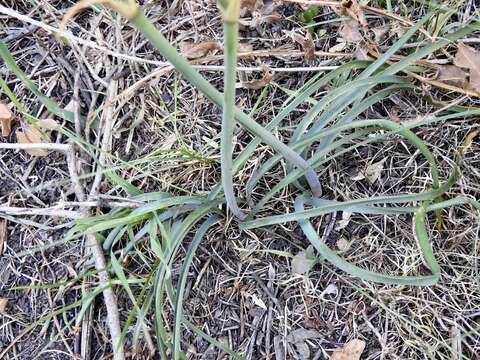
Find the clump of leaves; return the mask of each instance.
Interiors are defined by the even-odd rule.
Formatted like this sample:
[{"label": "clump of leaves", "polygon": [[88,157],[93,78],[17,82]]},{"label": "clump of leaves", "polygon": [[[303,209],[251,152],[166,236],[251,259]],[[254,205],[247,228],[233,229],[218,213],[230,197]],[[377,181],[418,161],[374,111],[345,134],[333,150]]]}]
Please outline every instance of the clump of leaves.
[{"label": "clump of leaves", "polygon": [[[175,196],[165,193],[142,194],[141,189],[136,189],[132,198],[141,204],[137,209],[115,209],[110,214],[81,220],[69,233],[68,238],[76,238],[88,233],[105,234],[104,249],[109,251],[115,273],[131,298],[131,285],[122,271],[122,259],[132,253],[138,243],[146,238],[157,259],[151,279],[141,280],[142,292],[140,297],[131,301],[136,303],[125,326],[124,334],[134,317],[138,316],[136,340],[141,332],[150,344],[146,316],[149,308],[154,308],[158,350],[162,358],[180,359],[184,357],[180,344],[181,326],[185,326],[235,357],[239,356],[197,328],[184,317],[182,304],[185,293],[185,283],[193,257],[203,237],[224,215],[217,206],[226,203],[244,230],[296,221],[314,249],[325,259],[347,273],[366,280],[389,284],[434,285],[440,277],[440,267],[435,258],[425,221],[426,213],[460,204],[469,204],[480,209],[480,204],[468,197],[459,197],[442,201],[441,196],[451,189],[458,177],[461,155],[456,161],[451,176],[441,180],[434,156],[422,140],[409,129],[389,120],[354,120],[371,106],[398,91],[412,90],[410,79],[396,75],[416,61],[462,38],[480,27],[471,25],[447,35],[388,66],[387,62],[418,30],[430,17],[431,13],[406,32],[388,51],[373,62],[352,61],[327,74],[318,74],[290,96],[281,109],[264,128],[235,106],[235,67],[239,10],[238,1],[221,1],[225,33],[225,93],[221,93],[199,74],[153,25],[133,1],[127,2],[136,9],[129,9],[112,5],[113,0],[87,0],[77,6],[77,10],[96,1],[108,5],[123,14],[194,87],[223,109],[221,158],[222,182],[215,187],[208,196]],[[399,136],[416,148],[429,165],[432,181],[430,189],[419,193],[371,197],[340,201],[322,198],[322,187],[314,170],[347,153],[372,142],[384,139],[390,136]],[[312,218],[337,211],[365,214],[412,214],[414,234],[425,263],[431,273],[427,275],[404,274],[400,275],[385,274],[364,269],[348,262],[325,244],[310,221]],[[246,219],[233,190],[234,175],[239,172],[261,142],[270,146],[278,153],[258,166],[246,186],[246,196],[252,206]],[[256,217],[269,200],[289,186],[299,192],[294,205],[295,211],[273,216]],[[255,205],[251,196],[252,190],[261,178],[283,158],[287,163],[287,175],[271,187]],[[311,105],[293,132],[287,145],[271,134],[273,130],[294,111],[306,105]],[[245,128],[255,137],[236,158],[232,159],[233,129],[236,123]],[[188,248],[176,287],[172,279],[173,264],[187,236],[197,224],[201,224]],[[414,125],[433,124],[448,119],[473,115],[475,111],[468,111],[430,118]],[[321,89],[352,73],[358,74],[347,82],[340,82],[320,99],[312,101],[311,97]],[[169,304],[175,311],[173,324],[164,323],[163,310]],[[361,24],[364,19],[355,11],[355,0],[345,12]],[[1,45],[0,54],[14,71],[19,71],[12,63],[6,47]],[[308,190],[299,182],[306,179]],[[46,98],[39,98],[55,108]],[[69,114],[60,112],[67,119],[71,119]],[[67,18],[73,16],[75,12],[69,12]],[[303,154],[313,154],[306,159]],[[376,171],[371,171],[372,181]]]}]

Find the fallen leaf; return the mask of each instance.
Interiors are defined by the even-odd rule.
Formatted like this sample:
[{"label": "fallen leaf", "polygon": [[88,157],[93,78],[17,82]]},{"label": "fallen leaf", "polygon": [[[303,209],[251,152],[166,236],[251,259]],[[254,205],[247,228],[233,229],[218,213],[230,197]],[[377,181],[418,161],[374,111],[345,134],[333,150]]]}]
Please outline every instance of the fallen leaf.
[{"label": "fallen leaf", "polygon": [[330,356],[330,360],[359,360],[365,348],[366,344],[363,340],[355,339],[345,344],[342,349],[335,350],[333,354]]},{"label": "fallen leaf", "polygon": [[320,295],[320,298],[324,298],[325,295],[337,295],[339,290],[338,291],[338,287],[334,284],[329,284],[322,292]]},{"label": "fallen leaf", "polygon": [[352,213],[348,211],[343,211],[342,214],[342,220],[339,221],[337,227],[336,225],[335,230],[341,230],[343,229],[349,224]]},{"label": "fallen leaf", "polygon": [[340,16],[349,16],[353,19],[357,21],[364,27],[368,26],[363,10],[356,0],[345,0],[339,5],[332,6],[335,13]]},{"label": "fallen leaf", "polygon": [[294,41],[295,41],[301,45],[304,51],[304,55],[306,60],[313,60],[316,58],[315,53],[315,44],[313,40],[312,36],[310,32],[307,32],[305,36],[305,37],[297,33],[294,33],[293,36]]},{"label": "fallen leaf", "polygon": [[374,39],[375,43],[379,45],[386,39],[387,35],[390,31],[390,26],[388,25],[383,25],[385,26],[376,27],[372,29],[372,30],[374,34]]},{"label": "fallen leaf", "polygon": [[308,60],[315,60],[316,56],[315,55],[315,44],[313,40],[312,36],[310,32],[307,32],[304,41],[302,45],[305,53],[305,58]]},{"label": "fallen leaf", "polygon": [[0,256],[2,256],[3,255],[6,242],[7,238],[7,224],[6,220],[2,219],[0,219]]},{"label": "fallen leaf", "polygon": [[251,44],[247,43],[239,43],[238,46],[238,53],[249,53],[253,51],[253,46]]},{"label": "fallen leaf", "polygon": [[[17,142],[21,144],[33,144],[40,143],[44,142],[37,132],[32,130],[30,127],[25,127],[21,130],[17,130],[16,133]],[[44,149],[28,149],[24,151],[32,156],[44,157],[48,155],[48,151]]]},{"label": "fallen leaf", "polygon": [[480,91],[480,51],[478,51],[473,48],[462,43],[458,43],[458,49],[456,55],[454,59],[454,64],[459,67],[468,68],[470,72],[470,79],[469,83],[471,88],[477,91]]},{"label": "fallen leaf", "polygon": [[368,49],[367,49],[363,46],[358,46],[355,52],[354,53],[355,58],[358,60],[366,60],[370,61],[374,59],[372,57],[368,55]]},{"label": "fallen leaf", "polygon": [[293,257],[291,265],[292,273],[302,275],[311,270],[314,265],[316,261],[313,252],[313,247],[310,245],[307,249],[299,252]]},{"label": "fallen leaf", "polygon": [[314,330],[309,330],[301,328],[293,331],[288,334],[286,339],[288,343],[294,344],[297,351],[300,359],[310,359],[310,349],[305,341],[311,339],[317,339],[323,337],[318,331]]},{"label": "fallen leaf", "polygon": [[346,238],[342,237],[341,238],[337,240],[336,245],[338,249],[342,252],[349,250],[350,246],[350,244],[348,240]]},{"label": "fallen leaf", "polygon": [[463,70],[459,67],[454,65],[443,65],[438,68],[438,70],[436,75],[436,79],[452,85],[457,86],[463,88],[468,84],[467,78],[468,74]]},{"label": "fallen leaf", "polygon": [[240,16],[243,17],[253,13],[254,12],[263,5],[263,1],[261,0],[241,0]]},{"label": "fallen leaf", "polygon": [[193,43],[185,41],[180,44],[180,50],[183,55],[188,59],[197,59],[206,56],[210,52],[216,50],[221,50],[222,48],[221,44],[216,41],[209,41],[198,43]]},{"label": "fallen leaf", "polygon": [[364,173],[365,177],[370,184],[374,183],[380,178],[386,159],[382,159],[381,161],[368,165]]},{"label": "fallen leaf", "polygon": [[0,122],[1,132],[2,136],[9,136],[9,135],[11,131],[11,124],[13,120],[13,114],[10,110],[6,104],[0,103]]},{"label": "fallen leaf", "polygon": [[0,298],[0,315],[2,315],[6,314],[6,308],[8,303],[8,299],[4,298]]},{"label": "fallen leaf", "polygon": [[329,48],[329,52],[340,52],[344,50],[347,44],[345,41],[342,41],[337,44]]},{"label": "fallen leaf", "polygon": [[265,0],[260,2],[263,4],[259,8],[259,13],[262,15],[269,15],[276,14],[276,9],[281,5],[275,0]]},{"label": "fallen leaf", "polygon": [[358,21],[354,20],[349,20],[345,21],[342,21],[339,31],[340,36],[347,42],[357,42],[362,40],[363,38],[359,30],[359,25]]},{"label": "fallen leaf", "polygon": [[254,90],[258,90],[270,83],[273,78],[273,74],[269,69],[265,67],[263,75],[261,79],[249,81],[243,81],[241,82],[241,86],[245,88]]},{"label": "fallen leaf", "polygon": [[253,303],[261,308],[265,310],[267,310],[267,307],[264,301],[254,294],[249,295],[251,298]]},{"label": "fallen leaf", "polygon": [[[36,122],[34,127],[29,124],[22,126],[23,127],[15,132],[18,143],[23,144],[33,144],[42,143],[50,141],[49,135],[39,129],[48,130],[57,130],[60,126],[55,120],[51,119],[44,119]],[[41,157],[48,155],[48,151],[44,149],[29,149],[24,151],[32,156],[36,156]]]}]

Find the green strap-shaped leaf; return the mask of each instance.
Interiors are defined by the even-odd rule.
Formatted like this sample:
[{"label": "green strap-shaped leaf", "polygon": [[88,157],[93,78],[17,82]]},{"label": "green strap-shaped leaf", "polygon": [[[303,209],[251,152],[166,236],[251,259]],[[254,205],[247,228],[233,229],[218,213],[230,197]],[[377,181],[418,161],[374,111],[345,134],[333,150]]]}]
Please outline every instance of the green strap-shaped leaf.
[{"label": "green strap-shaped leaf", "polygon": [[173,340],[174,360],[178,360],[181,352],[180,346],[181,332],[181,326],[183,318],[183,302],[187,278],[190,268],[192,262],[197,249],[204,236],[210,227],[219,221],[221,219],[218,215],[213,215],[208,218],[200,227],[197,231],[187,251],[180,275],[178,281],[174,311],[175,316],[174,325]]},{"label": "green strap-shaped leaf", "polygon": [[[418,286],[433,285],[438,281],[440,270],[434,257],[429,242],[423,218],[424,212],[420,210],[415,217],[415,228],[417,235],[417,239],[428,267],[432,270],[432,275],[426,276],[401,276],[387,275],[377,272],[367,270],[359,267],[348,262],[338,255],[325,244],[320,238],[311,223],[307,220],[299,220],[298,222],[305,235],[322,257],[350,275],[358,277],[364,280],[387,284],[402,285],[413,285]],[[304,211],[304,205],[306,200],[303,196],[299,196],[295,202],[295,208],[298,213]]]}]

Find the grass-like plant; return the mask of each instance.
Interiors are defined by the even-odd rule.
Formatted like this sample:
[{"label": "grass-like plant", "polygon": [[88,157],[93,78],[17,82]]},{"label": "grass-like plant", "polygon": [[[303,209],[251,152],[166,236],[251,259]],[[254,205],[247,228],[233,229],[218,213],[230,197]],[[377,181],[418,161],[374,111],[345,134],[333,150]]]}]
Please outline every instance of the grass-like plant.
[{"label": "grass-like plant", "polygon": [[[222,182],[214,188],[208,196],[175,196],[165,193],[142,194],[139,188],[131,198],[143,204],[136,209],[113,210],[110,214],[81,220],[68,234],[69,240],[88,233],[104,234],[103,248],[110,253],[111,268],[134,305],[124,328],[123,337],[133,321],[137,318],[134,344],[142,332],[149,347],[153,348],[153,341],[148,333],[146,316],[150,308],[154,308],[158,350],[162,358],[180,359],[184,357],[181,348],[181,327],[185,326],[226,351],[235,358],[241,358],[184,318],[182,306],[186,279],[196,250],[210,227],[219,222],[223,215],[218,206],[225,203],[240,222],[241,228],[250,229],[293,221],[298,222],[304,234],[322,257],[347,273],[366,280],[387,284],[432,285],[439,280],[441,269],[435,258],[425,221],[425,214],[451,206],[468,203],[479,209],[480,205],[473,198],[459,197],[444,201],[441,196],[449,190],[458,177],[463,151],[459,153],[450,177],[442,183],[434,156],[424,142],[409,129],[386,119],[354,120],[367,109],[395,92],[413,87],[408,79],[397,74],[403,70],[409,69],[414,62],[479,29],[479,25],[469,25],[429,44],[389,66],[387,62],[430,18],[431,14],[426,16],[407,32],[384,54],[374,62],[352,61],[327,74],[318,74],[290,96],[281,111],[264,128],[235,106],[236,56],[239,0],[219,0],[224,22],[225,73],[223,94],[216,89],[189,64],[152,24],[133,0],[83,0],[66,14],[63,25],[81,9],[94,4],[102,4],[125,16],[177,70],[186,79],[200,92],[223,109],[221,137],[221,160]],[[430,190],[414,194],[402,194],[341,201],[321,199],[322,188],[314,170],[334,159],[369,143],[380,141],[394,135],[403,137],[422,154],[431,170],[432,185]],[[336,211],[346,211],[363,214],[413,214],[413,227],[422,257],[432,274],[411,276],[384,274],[363,269],[346,261],[324,243],[310,222],[311,218]],[[252,208],[248,216],[239,209],[233,188],[233,177],[253,154],[261,142],[269,145],[278,153],[256,169],[246,186],[246,194]],[[147,279],[127,278],[121,266],[122,261],[144,237],[148,237],[151,249],[157,258],[152,266],[152,276]],[[288,214],[256,218],[267,202],[287,186],[295,186],[301,193],[295,200],[295,211]],[[288,174],[270,189],[257,204],[253,204],[250,194],[260,179],[282,158],[288,162]],[[270,132],[296,109],[310,102],[314,103],[294,131],[287,146]],[[70,121],[72,116],[40,93],[33,83],[24,76],[4,45],[0,45],[0,55],[6,63],[50,110]],[[187,251],[175,290],[171,274],[172,265],[184,240],[203,218]],[[236,159],[232,159],[235,120],[255,137]],[[311,98],[318,90],[352,71],[360,75],[337,87],[319,100]],[[447,115],[431,117],[415,126],[429,125],[450,119],[473,115],[479,111],[468,110]],[[174,310],[174,324],[166,324],[162,315],[167,301]],[[141,284],[143,288],[140,294],[135,298],[131,284]],[[306,191],[301,183],[303,177],[311,189]],[[371,90],[380,86],[384,88],[367,97]],[[312,151],[312,145],[320,141],[320,145]]]}]

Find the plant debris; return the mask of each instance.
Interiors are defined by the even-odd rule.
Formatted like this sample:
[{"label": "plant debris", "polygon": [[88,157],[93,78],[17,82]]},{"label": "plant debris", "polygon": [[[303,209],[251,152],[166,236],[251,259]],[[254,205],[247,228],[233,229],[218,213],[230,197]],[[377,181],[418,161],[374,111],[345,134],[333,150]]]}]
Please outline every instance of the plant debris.
[{"label": "plant debris", "polygon": [[241,81],[241,87],[248,89],[254,90],[258,90],[261,89],[270,83],[273,78],[273,74],[269,68],[268,67],[264,67],[262,78],[261,78],[257,80],[245,81]]},{"label": "plant debris", "polygon": [[293,257],[291,265],[293,274],[303,275],[304,274],[311,270],[314,265],[316,261],[314,254],[314,248],[310,245],[307,249],[299,252]]},{"label": "plant debris", "polygon": [[0,119],[1,135],[5,137],[10,135],[11,129],[11,125],[14,118],[13,114],[6,104],[0,103]]},{"label": "plant debris", "polygon": [[341,349],[335,350],[333,354],[331,355],[330,360],[359,360],[364,350],[366,345],[365,341],[357,339],[354,339],[345,344]]},{"label": "plant debris", "polygon": [[454,65],[443,65],[438,68],[437,72],[436,79],[444,82],[458,87],[465,88],[468,84],[467,76],[468,78],[468,73],[459,67]]},{"label": "plant debris", "polygon": [[6,310],[8,303],[8,299],[6,298],[0,298],[0,315],[4,315],[6,314]]},{"label": "plant debris", "polygon": [[469,87],[476,91],[480,91],[480,52],[462,43],[459,43],[457,52],[454,59],[454,64],[459,67],[469,69]]},{"label": "plant debris", "polygon": [[5,250],[7,239],[8,234],[7,225],[7,221],[4,219],[0,219],[0,256],[2,256]]},{"label": "plant debris", "polygon": [[342,22],[340,26],[339,33],[342,38],[345,42],[349,42],[352,43],[362,41],[363,37],[359,29],[359,25],[358,21],[351,19],[353,20],[347,20]]},{"label": "plant debris", "polygon": [[[20,129],[15,132],[18,143],[23,144],[37,144],[41,143],[50,142],[50,137],[48,133],[41,130],[54,130],[58,129],[59,125],[55,120],[51,119],[38,120],[34,125],[24,124],[21,129]],[[48,151],[44,149],[26,149],[25,152],[32,156],[43,157],[48,155]]]},{"label": "plant debris", "polygon": [[218,50],[222,50],[222,46],[219,42],[215,41],[207,41],[199,43],[194,43],[185,41],[180,44],[180,50],[183,55],[188,59],[197,59],[205,56],[211,52]]}]

